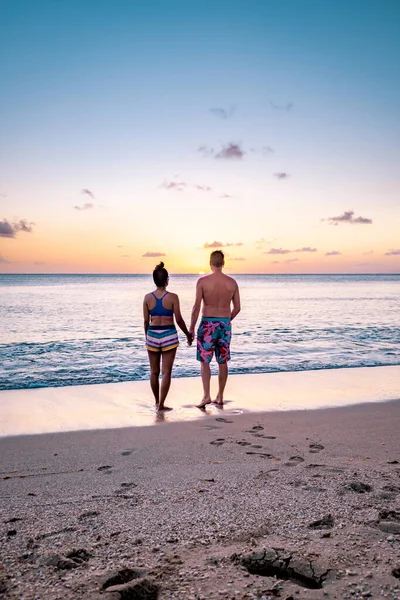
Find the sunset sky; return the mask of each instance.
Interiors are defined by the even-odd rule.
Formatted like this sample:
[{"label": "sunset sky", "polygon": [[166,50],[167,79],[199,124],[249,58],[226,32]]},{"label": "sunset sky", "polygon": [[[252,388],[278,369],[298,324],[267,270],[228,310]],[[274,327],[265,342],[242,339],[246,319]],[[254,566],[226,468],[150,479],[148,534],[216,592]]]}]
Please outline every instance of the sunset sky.
[{"label": "sunset sky", "polygon": [[396,0],[203,0],[199,2],[167,0],[1,0],[0,29],[0,273],[148,273],[161,258],[171,273],[196,273],[207,270],[210,248],[224,249],[230,273],[400,273],[400,2]]}]

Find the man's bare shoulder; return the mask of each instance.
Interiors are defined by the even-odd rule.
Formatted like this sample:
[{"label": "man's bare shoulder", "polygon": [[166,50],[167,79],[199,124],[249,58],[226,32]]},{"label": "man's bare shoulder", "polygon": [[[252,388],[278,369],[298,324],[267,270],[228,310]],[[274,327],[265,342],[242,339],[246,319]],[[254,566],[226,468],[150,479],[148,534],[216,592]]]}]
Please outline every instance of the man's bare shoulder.
[{"label": "man's bare shoulder", "polygon": [[232,277],[225,274],[223,274],[227,281],[228,279],[229,283],[230,283],[236,287],[238,286],[237,281]]}]

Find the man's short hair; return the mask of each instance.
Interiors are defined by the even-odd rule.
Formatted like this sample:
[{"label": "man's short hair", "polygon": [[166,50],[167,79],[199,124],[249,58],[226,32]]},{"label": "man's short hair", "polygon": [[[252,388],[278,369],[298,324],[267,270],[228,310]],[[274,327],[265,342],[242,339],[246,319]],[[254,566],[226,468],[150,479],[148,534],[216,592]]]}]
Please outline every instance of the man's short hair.
[{"label": "man's short hair", "polygon": [[214,250],[210,255],[210,264],[215,267],[217,268],[221,268],[224,264],[224,255],[222,251],[220,250]]}]

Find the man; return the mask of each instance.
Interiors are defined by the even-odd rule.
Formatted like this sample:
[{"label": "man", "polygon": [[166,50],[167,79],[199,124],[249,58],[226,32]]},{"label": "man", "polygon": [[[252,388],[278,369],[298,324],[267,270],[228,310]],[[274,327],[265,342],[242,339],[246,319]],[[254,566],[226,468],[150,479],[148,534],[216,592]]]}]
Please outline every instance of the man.
[{"label": "man", "polygon": [[223,396],[228,374],[228,362],[230,358],[231,322],[241,310],[238,284],[235,280],[222,272],[224,265],[224,255],[222,251],[216,250],[210,254],[210,266],[213,273],[197,280],[196,297],[192,312],[190,329],[190,333],[194,336],[195,327],[203,301],[202,319],[197,334],[197,358],[201,363],[201,372],[204,394],[201,403],[195,406],[202,408],[211,403],[210,388],[211,371],[210,365],[214,352],[219,368],[218,382],[219,386],[218,393],[215,402],[218,406],[223,406]]}]

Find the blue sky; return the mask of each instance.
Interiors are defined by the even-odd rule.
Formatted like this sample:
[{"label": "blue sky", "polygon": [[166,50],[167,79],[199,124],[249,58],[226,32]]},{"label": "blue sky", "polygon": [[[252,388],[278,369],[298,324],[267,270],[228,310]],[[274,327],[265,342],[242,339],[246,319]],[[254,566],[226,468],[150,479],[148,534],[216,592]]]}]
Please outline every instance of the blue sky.
[{"label": "blue sky", "polygon": [[[142,254],[155,251],[166,254],[175,270],[201,270],[206,256],[198,250],[209,242],[240,242],[241,270],[250,272],[356,270],[365,252],[373,251],[375,256],[362,270],[400,271],[399,255],[386,253],[400,248],[400,175],[400,2],[392,0],[338,1],[322,0],[178,2],[87,1],[2,0],[0,26],[0,76],[3,83],[0,99],[0,219],[12,224],[22,219],[34,224],[31,232],[19,231],[12,237],[0,237],[0,268],[11,272],[43,270],[54,271],[144,271],[150,267]],[[276,245],[283,248],[318,247],[311,260],[272,264],[264,253]],[[330,227],[320,220],[342,215],[349,210],[373,222],[367,225],[341,221],[338,227]],[[238,146],[242,158],[215,158],[231,144]],[[328,251],[342,252],[329,265],[324,257]],[[93,206],[86,210],[75,210],[89,199]],[[273,241],[261,251],[256,240]],[[185,183],[180,191],[164,182]],[[71,239],[77,240],[79,252],[71,251]],[[93,199],[82,194],[83,188],[92,191]],[[118,246],[127,248],[123,258]],[[288,174],[279,180],[275,173]]]}]

